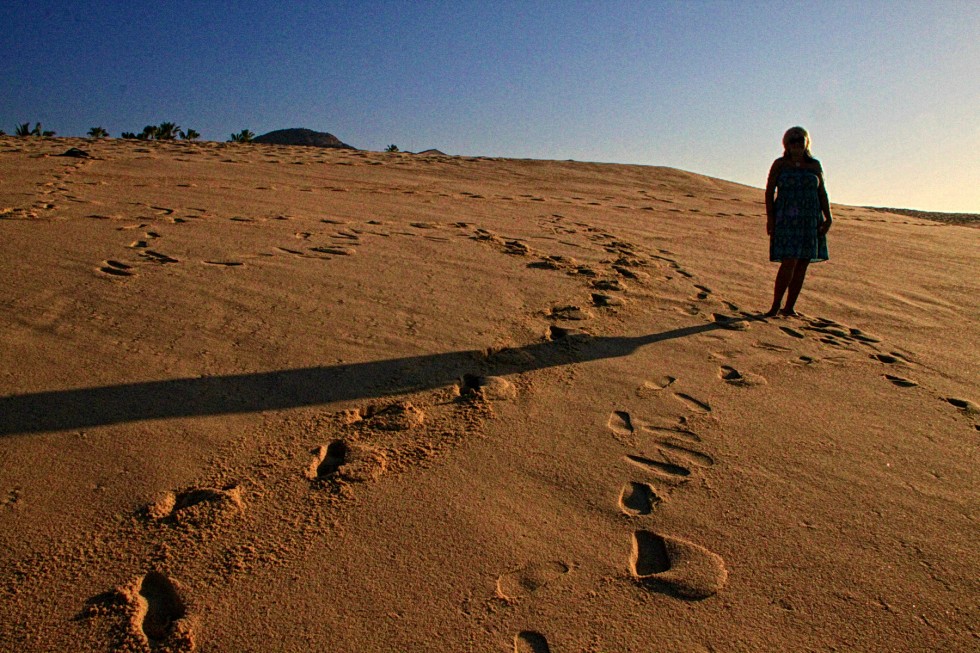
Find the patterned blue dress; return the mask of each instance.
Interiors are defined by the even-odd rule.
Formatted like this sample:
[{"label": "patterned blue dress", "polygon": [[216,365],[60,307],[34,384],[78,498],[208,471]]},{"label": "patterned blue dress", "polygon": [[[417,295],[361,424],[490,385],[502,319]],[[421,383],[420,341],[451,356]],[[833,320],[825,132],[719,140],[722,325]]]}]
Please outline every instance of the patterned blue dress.
[{"label": "patterned blue dress", "polygon": [[781,169],[776,182],[775,221],[773,232],[770,238],[770,261],[780,261],[791,258],[807,260],[811,262],[827,261],[829,258],[826,236],[818,234],[818,226],[822,221],[819,188],[821,181],[817,173],[812,170],[788,168]]}]

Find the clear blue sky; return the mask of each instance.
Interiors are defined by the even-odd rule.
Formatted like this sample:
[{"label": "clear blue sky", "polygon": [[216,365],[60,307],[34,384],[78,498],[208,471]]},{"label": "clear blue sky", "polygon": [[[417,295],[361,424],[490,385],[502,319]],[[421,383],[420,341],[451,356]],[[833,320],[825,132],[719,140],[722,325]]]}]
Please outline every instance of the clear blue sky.
[{"label": "clear blue sky", "polygon": [[305,127],[332,133],[357,148],[380,150],[392,142],[405,151],[434,147],[451,154],[616,162],[671,166],[762,187],[784,130],[799,123],[811,131],[814,154],[824,163],[832,200],[844,203],[980,213],[980,0],[730,2],[502,1],[296,2],[289,0],[155,2],[111,0],[96,2],[2,0],[0,12],[0,127],[11,134],[18,123],[37,120],[60,135],[83,135],[92,126],[103,126],[114,136],[167,120],[198,130],[205,139],[222,140],[245,127],[258,134],[278,128]]}]

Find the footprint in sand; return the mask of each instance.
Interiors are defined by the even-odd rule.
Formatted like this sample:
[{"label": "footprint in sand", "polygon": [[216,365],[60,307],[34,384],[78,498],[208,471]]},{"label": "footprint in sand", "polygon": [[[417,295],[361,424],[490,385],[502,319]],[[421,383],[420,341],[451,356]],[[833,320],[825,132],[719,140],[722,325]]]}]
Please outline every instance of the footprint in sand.
[{"label": "footprint in sand", "polygon": [[638,516],[650,514],[654,506],[660,503],[663,499],[659,496],[651,485],[646,483],[632,481],[625,484],[620,492],[619,505],[622,512],[629,516]]},{"label": "footprint in sand", "polygon": [[315,252],[338,256],[352,256],[357,252],[353,247],[332,246],[328,246],[326,247],[313,247],[309,249]]},{"label": "footprint in sand", "polygon": [[791,349],[777,344],[760,341],[753,345],[754,347],[768,351],[779,352],[786,352],[791,351]]},{"label": "footprint in sand", "polygon": [[534,631],[522,631],[514,638],[514,653],[551,653],[546,638],[541,634]]},{"label": "footprint in sand", "polygon": [[168,492],[155,502],[146,507],[145,512],[153,520],[184,525],[205,525],[214,523],[245,512],[240,487],[233,484],[220,488],[194,487],[175,492]]},{"label": "footprint in sand", "polygon": [[658,378],[652,381],[644,381],[642,385],[636,390],[640,393],[647,392],[658,392],[663,390],[670,386],[677,381],[676,377],[666,375]]},{"label": "footprint in sand", "polygon": [[102,266],[98,268],[98,271],[106,275],[116,277],[129,277],[134,276],[134,272],[132,272],[132,266],[113,260],[106,260]]},{"label": "footprint in sand", "polygon": [[613,265],[612,269],[625,278],[636,281],[643,281],[650,278],[649,274],[640,270],[634,270],[622,265]]},{"label": "footprint in sand", "polygon": [[683,599],[696,600],[708,598],[722,589],[727,582],[728,572],[723,559],[716,554],[700,546],[680,538],[661,535],[645,529],[633,532],[630,569],[634,578],[646,587]]},{"label": "footprint in sand", "polygon": [[709,403],[698,399],[685,393],[678,392],[674,392],[673,396],[684,404],[690,409],[696,412],[708,413],[712,410]]},{"label": "footprint in sand", "polygon": [[712,321],[716,324],[725,329],[730,330],[744,331],[749,329],[747,321],[743,318],[736,317],[724,314],[716,313],[712,313]]},{"label": "footprint in sand", "polygon": [[627,461],[645,471],[654,473],[658,478],[676,483],[684,481],[692,474],[689,468],[669,462],[656,460],[642,456],[629,454],[625,457]]},{"label": "footprint in sand", "polygon": [[856,328],[849,328],[849,332],[852,338],[866,343],[873,344],[882,342],[880,338],[862,331]]},{"label": "footprint in sand", "polygon": [[885,364],[892,365],[906,362],[904,358],[899,355],[895,352],[890,353],[892,354],[872,354],[871,358]]},{"label": "footprint in sand", "polygon": [[788,335],[795,338],[802,339],[806,336],[801,332],[793,328],[784,326],[780,326],[779,329]]},{"label": "footprint in sand", "polygon": [[387,458],[384,453],[369,446],[338,439],[327,445],[320,445],[311,450],[313,457],[305,472],[305,476],[316,484],[323,484],[330,481],[345,482],[362,482],[376,480],[382,475],[387,467]]},{"label": "footprint in sand", "polygon": [[129,634],[139,641],[145,649],[166,650],[176,653],[191,652],[195,647],[194,636],[188,616],[188,605],[182,597],[179,585],[161,572],[152,571],[119,591],[125,603],[129,605]]},{"label": "footprint in sand", "polygon": [[556,325],[550,325],[544,337],[549,341],[568,340],[574,340],[587,338],[589,334],[582,330],[573,328],[563,327]]},{"label": "footprint in sand", "polygon": [[887,374],[883,377],[895,385],[899,387],[906,388],[914,387],[918,386],[918,383],[912,380],[903,377]]},{"label": "footprint in sand", "polygon": [[980,414],[980,407],[975,402],[965,399],[953,397],[945,397],[945,400],[952,405],[967,414],[974,415]]},{"label": "footprint in sand", "polygon": [[473,396],[491,400],[514,400],[517,396],[517,388],[505,378],[500,376],[486,376],[470,374],[464,374],[458,386],[460,396]]},{"label": "footprint in sand", "polygon": [[567,306],[553,307],[545,314],[548,318],[560,320],[580,321],[592,319],[593,315],[590,312],[578,306],[572,305]]},{"label": "footprint in sand", "polygon": [[178,259],[169,256],[155,251],[147,249],[139,254],[142,257],[160,264],[166,264],[179,263]]},{"label": "footprint in sand", "polygon": [[345,413],[348,417],[348,424],[360,423],[369,429],[384,431],[406,431],[420,427],[424,422],[426,417],[425,412],[408,401],[400,401],[385,405],[371,405]]},{"label": "footprint in sand", "polygon": [[206,260],[202,262],[208,265],[228,267],[235,267],[242,266],[245,264],[243,262],[235,261]]},{"label": "footprint in sand", "polygon": [[497,580],[496,587],[498,597],[509,602],[516,601],[532,593],[570,572],[571,568],[562,561],[546,561],[528,564],[518,569],[500,575]]},{"label": "footprint in sand", "polygon": [[602,290],[618,292],[622,292],[626,290],[626,286],[620,279],[601,279],[593,282],[592,287],[597,290]]},{"label": "footprint in sand", "polygon": [[760,375],[747,372],[743,373],[733,367],[725,365],[719,369],[719,377],[727,383],[741,387],[746,387],[765,384],[768,382]]},{"label": "footprint in sand", "polygon": [[625,411],[614,411],[610,414],[606,427],[616,435],[626,437],[632,436],[635,431],[630,414]]}]

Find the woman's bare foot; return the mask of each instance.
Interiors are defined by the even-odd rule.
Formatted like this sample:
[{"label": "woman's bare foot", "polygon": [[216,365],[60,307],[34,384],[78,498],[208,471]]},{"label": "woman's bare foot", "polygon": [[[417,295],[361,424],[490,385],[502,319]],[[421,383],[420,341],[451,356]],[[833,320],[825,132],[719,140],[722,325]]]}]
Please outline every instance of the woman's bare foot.
[{"label": "woman's bare foot", "polygon": [[792,317],[797,317],[798,313],[792,308],[784,308],[778,312],[783,316]]}]

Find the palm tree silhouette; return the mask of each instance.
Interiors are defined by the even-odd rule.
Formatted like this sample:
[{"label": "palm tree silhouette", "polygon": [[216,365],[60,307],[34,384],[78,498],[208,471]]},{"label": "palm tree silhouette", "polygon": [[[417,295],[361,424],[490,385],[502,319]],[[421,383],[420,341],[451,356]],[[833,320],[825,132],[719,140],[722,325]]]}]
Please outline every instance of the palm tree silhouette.
[{"label": "palm tree silhouette", "polygon": [[246,143],[251,142],[255,135],[254,133],[247,129],[244,129],[240,132],[231,134],[230,142]]},{"label": "palm tree silhouette", "polygon": [[87,135],[91,138],[104,138],[109,136],[108,132],[104,128],[100,127],[93,127],[89,130]]},{"label": "palm tree silhouette", "polygon": [[172,140],[176,139],[180,127],[175,123],[171,122],[163,122],[157,127],[156,138],[158,140]]},{"label": "palm tree silhouette", "polygon": [[15,135],[20,136],[25,136],[50,137],[55,135],[55,131],[42,131],[42,126],[40,122],[35,123],[34,129],[30,128],[30,122],[24,123],[17,126],[15,131]]},{"label": "palm tree silhouette", "polygon": [[152,140],[157,139],[158,127],[153,125],[147,125],[140,134],[137,135],[137,138],[141,140]]}]

